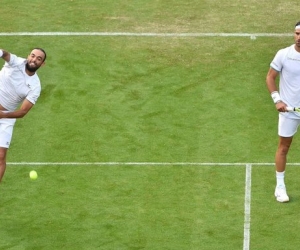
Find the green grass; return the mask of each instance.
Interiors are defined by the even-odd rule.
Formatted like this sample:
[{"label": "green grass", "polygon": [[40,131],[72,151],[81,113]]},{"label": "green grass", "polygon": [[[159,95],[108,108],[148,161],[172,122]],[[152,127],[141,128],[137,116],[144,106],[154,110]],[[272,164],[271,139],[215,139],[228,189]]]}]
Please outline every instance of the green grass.
[{"label": "green grass", "polygon": [[[0,242],[1,249],[154,249],[200,249],[214,249],[221,245],[227,250],[234,246],[239,249],[242,243],[243,215],[243,168],[232,167],[240,176],[229,183],[220,183],[219,179],[229,179],[232,174],[221,167],[158,167],[148,166],[138,167],[134,166],[104,167],[65,166],[61,167],[36,167],[39,177],[36,181],[29,180],[28,173],[31,167],[12,167],[8,169],[5,182],[12,183],[17,180],[15,185],[3,185],[2,190],[0,211],[2,215],[0,226],[1,237]],[[208,197],[215,197],[211,200],[207,200]]]},{"label": "green grass", "polygon": [[[269,149],[276,143],[276,114],[264,84],[264,80],[270,59],[273,55],[276,48],[269,48],[269,58],[261,59],[259,50],[253,50],[253,46],[261,46],[264,50],[272,38],[263,38],[253,41],[247,38],[215,38],[213,42],[207,43],[211,38],[139,38],[60,37],[52,38],[54,45],[48,45],[49,60],[40,73],[44,86],[43,93],[33,112],[25,119],[18,122],[14,140],[21,140],[24,127],[31,139],[24,138],[24,142],[14,143],[11,149],[14,155],[14,161],[53,161],[53,157],[66,161],[159,161],[242,162],[269,162],[274,159]],[[266,118],[275,121],[268,125],[259,123]],[[37,148],[34,155],[30,153],[38,141],[41,146]],[[37,120],[40,121],[37,127],[30,125]],[[50,38],[40,38],[42,43]],[[57,49],[57,44],[65,44]],[[235,52],[237,46],[243,48]],[[290,38],[282,38],[283,42]],[[82,47],[82,51],[75,49]],[[257,145],[251,148],[252,143]]]},{"label": "green grass", "polygon": [[[253,167],[252,183],[251,226],[251,249],[265,249],[292,250],[297,249],[300,243],[297,235],[300,230],[300,225],[297,219],[297,209],[299,205],[300,199],[299,184],[297,178],[294,176],[298,176],[300,172],[299,167],[289,167],[287,172],[286,179],[288,186],[288,191],[292,201],[286,204],[279,204],[275,202],[273,197],[274,187],[274,171],[273,167],[255,166],[257,167]],[[288,228],[293,228],[293,230],[288,230]]]},{"label": "green grass", "polygon": [[[271,61],[278,49],[293,44],[293,37],[258,37],[255,41],[245,37],[140,37],[86,36],[1,36],[1,48],[25,57],[32,47],[44,47],[48,54],[46,66],[39,71],[43,92],[36,105],[26,117],[17,121],[7,160],[21,165],[9,165],[0,190],[0,249],[194,249],[242,249],[244,233],[245,166],[237,166],[143,165],[37,165],[27,166],[28,162],[42,163],[91,162],[158,162],[273,163],[277,142],[277,115],[265,85],[265,78]],[[170,32],[291,33],[298,17],[295,11],[296,1],[201,1],[37,1],[5,1],[2,5],[2,32],[82,31],[113,32]],[[291,197],[290,204],[278,204],[273,197],[275,178],[274,168],[262,165],[252,167],[251,220],[250,249],[297,249],[300,229],[297,214],[300,198],[297,181],[298,167],[288,167],[287,176],[288,191]],[[289,154],[289,162],[300,162],[298,151],[299,141],[296,136]],[[39,174],[37,181],[30,181],[28,174],[34,168]],[[11,14],[17,12],[19,19]]]},{"label": "green grass", "polygon": [[[71,0],[61,1],[57,0],[45,1],[34,0],[30,1],[8,0],[1,1],[5,7],[2,12],[2,32],[23,31],[99,31],[150,32],[262,32],[290,32],[299,17],[294,10],[298,2],[294,0],[285,1],[281,0],[275,2],[255,0],[239,0],[232,2],[222,0],[212,1],[199,1],[195,0],[183,1],[176,1],[172,0],[162,1],[149,1],[145,0],[133,1],[126,0],[122,1],[95,0],[75,1]],[[10,13],[18,13],[18,18],[12,18]]]}]

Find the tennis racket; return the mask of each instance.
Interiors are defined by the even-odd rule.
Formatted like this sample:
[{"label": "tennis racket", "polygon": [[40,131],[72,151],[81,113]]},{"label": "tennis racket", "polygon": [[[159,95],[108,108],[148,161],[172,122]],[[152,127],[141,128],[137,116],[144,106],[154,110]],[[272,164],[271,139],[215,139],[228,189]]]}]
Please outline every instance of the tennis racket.
[{"label": "tennis racket", "polygon": [[300,112],[300,107],[286,107],[286,108],[288,111],[289,112]]}]

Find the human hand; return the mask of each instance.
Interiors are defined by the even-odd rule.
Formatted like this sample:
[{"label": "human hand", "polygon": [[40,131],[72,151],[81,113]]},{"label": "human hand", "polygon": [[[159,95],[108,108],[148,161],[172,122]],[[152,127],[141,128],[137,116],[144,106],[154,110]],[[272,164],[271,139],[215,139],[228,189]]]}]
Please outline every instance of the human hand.
[{"label": "human hand", "polygon": [[281,101],[275,104],[275,105],[278,112],[288,112],[287,107],[287,105],[283,102]]}]

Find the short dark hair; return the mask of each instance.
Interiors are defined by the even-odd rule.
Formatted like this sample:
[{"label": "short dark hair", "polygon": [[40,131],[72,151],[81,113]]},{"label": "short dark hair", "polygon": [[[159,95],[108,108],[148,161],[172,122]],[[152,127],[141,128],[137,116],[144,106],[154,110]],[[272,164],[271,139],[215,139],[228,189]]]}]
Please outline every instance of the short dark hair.
[{"label": "short dark hair", "polygon": [[300,25],[300,21],[296,23],[295,27]]},{"label": "short dark hair", "polygon": [[34,50],[34,49],[42,51],[44,54],[44,58],[43,63],[45,61],[47,56],[45,50],[41,48],[37,47],[32,49]]}]

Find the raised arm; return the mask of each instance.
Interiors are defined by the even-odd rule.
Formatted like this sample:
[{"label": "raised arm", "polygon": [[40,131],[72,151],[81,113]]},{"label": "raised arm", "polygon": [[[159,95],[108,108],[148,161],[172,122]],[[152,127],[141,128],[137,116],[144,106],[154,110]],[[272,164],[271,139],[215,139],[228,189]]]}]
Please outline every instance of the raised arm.
[{"label": "raised arm", "polygon": [[2,58],[7,62],[11,61],[10,60],[10,53],[2,49],[0,49],[0,57]]}]

